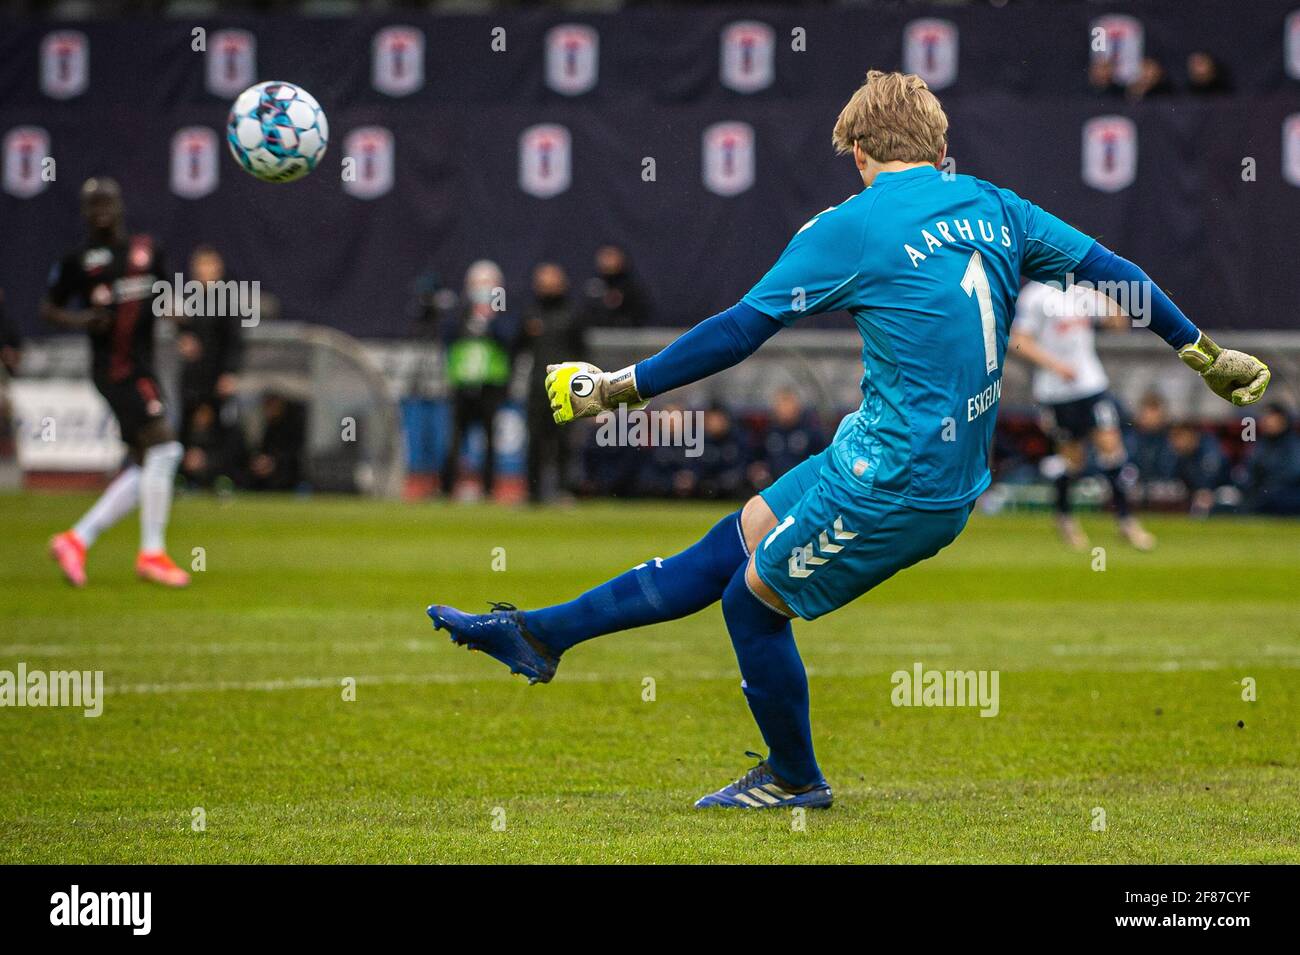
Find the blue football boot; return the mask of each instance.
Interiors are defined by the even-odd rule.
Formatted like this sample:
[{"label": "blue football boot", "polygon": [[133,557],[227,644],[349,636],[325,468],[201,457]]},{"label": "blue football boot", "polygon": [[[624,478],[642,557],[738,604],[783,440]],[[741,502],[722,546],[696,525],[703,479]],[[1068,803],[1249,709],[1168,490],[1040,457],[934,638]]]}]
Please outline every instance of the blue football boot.
[{"label": "blue football boot", "polygon": [[714,807],[752,809],[785,808],[830,808],[833,798],[829,784],[823,779],[807,787],[791,789],[777,778],[761,755],[746,751],[747,756],[761,760],[758,764],[736,781],[717,791],[701,798],[695,804],[695,808],[710,808]]},{"label": "blue football boot", "polygon": [[522,614],[512,604],[493,602],[489,614],[469,614],[448,606],[432,605],[426,610],[436,629],[449,631],[452,642],[487,654],[507,666],[513,674],[523,674],[530,684],[551,682],[560,659],[527,631],[522,622]]}]

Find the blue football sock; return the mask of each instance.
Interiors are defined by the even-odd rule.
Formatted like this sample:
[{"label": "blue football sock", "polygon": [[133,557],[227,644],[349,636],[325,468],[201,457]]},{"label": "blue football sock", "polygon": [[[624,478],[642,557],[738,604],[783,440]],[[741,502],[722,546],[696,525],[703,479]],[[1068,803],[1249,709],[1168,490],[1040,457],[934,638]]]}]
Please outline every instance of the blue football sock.
[{"label": "blue football sock", "polygon": [[722,597],[723,614],[741,670],[743,691],[754,718],[769,749],[768,766],[782,781],[797,788],[813,784],[823,779],[813,752],[809,712],[809,690],[805,671],[795,643],[789,618],[772,610],[750,591],[745,580],[746,565],[742,565],[734,574]]},{"label": "blue football sock", "polygon": [[739,511],[719,521],[700,541],[681,553],[666,559],[654,558],[564,604],[524,612],[524,624],[532,635],[558,654],[576,644],[600,635],[685,617],[718,601],[737,567],[743,566],[748,556],[741,534]]}]

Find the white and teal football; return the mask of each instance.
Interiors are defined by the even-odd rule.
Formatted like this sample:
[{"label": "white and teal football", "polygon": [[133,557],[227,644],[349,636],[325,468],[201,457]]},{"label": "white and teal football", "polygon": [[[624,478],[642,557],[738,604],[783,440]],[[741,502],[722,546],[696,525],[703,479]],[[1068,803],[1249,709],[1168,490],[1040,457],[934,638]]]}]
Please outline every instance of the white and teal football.
[{"label": "white and teal football", "polygon": [[239,164],[253,176],[268,182],[286,182],[298,179],[312,171],[324,155],[328,141],[328,124],[323,110],[312,95],[294,84],[280,81],[267,81],[252,86],[238,96],[229,114],[227,128],[228,146]]}]

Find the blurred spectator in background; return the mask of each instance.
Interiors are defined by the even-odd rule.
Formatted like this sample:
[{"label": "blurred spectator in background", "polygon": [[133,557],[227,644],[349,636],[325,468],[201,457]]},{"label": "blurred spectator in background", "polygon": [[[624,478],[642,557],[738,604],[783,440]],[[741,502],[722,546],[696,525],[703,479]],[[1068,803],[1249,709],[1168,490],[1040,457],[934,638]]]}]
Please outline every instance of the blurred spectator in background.
[{"label": "blurred spectator in background", "polygon": [[244,471],[245,453],[242,430],[238,427],[223,427],[212,404],[205,402],[194,407],[184,425],[187,439],[180,469],[183,476],[191,487],[226,490],[248,482]]},{"label": "blurred spectator in background", "polygon": [[1232,86],[1225,67],[1214,57],[1206,51],[1197,51],[1189,54],[1186,63],[1186,70],[1189,90],[1195,94],[1212,95],[1228,93],[1232,92]]},{"label": "blurred spectator in background", "polygon": [[[432,265],[417,276],[412,285],[412,294],[407,307],[407,315],[410,319],[414,336],[424,342],[438,341],[459,307],[459,299],[455,290],[446,286],[439,271]],[[435,386],[440,376],[434,366],[438,357],[431,348],[418,349],[415,361],[412,366],[408,395],[430,400],[436,396]]]},{"label": "blurred spectator in background", "polygon": [[583,319],[589,327],[640,327],[650,324],[650,311],[648,297],[638,282],[632,277],[627,253],[619,246],[608,244],[599,247],[595,256],[596,275],[587,281],[585,288],[586,300]]},{"label": "blurred spectator in background", "polygon": [[[659,481],[659,468],[651,465],[653,455],[662,449],[635,447],[626,443],[602,444],[600,438],[602,432],[602,416],[581,423],[583,440],[581,455],[582,464],[578,487],[582,494],[599,496],[628,497],[643,494],[666,497],[670,492],[669,481]],[[667,411],[672,405],[664,405],[663,410]]]},{"label": "blurred spectator in background", "polygon": [[[197,408],[208,405],[216,418],[211,427],[217,429],[235,429],[238,424],[238,406],[235,399],[243,353],[242,327],[240,315],[185,314],[184,309],[178,308],[176,348],[181,362],[180,388],[181,394],[181,443],[187,447],[192,443],[188,430]],[[212,246],[200,245],[190,255],[188,280],[200,282],[206,287],[211,284],[229,281],[222,256]]]},{"label": "blurred spectator in background", "polygon": [[440,273],[435,267],[431,266],[418,275],[412,284],[412,295],[407,311],[419,337],[436,338],[446,317],[456,309],[458,300],[455,290],[445,286]]},{"label": "blurred spectator in background", "polygon": [[477,424],[484,430],[484,450],[481,477],[482,493],[490,499],[495,489],[495,446],[494,423],[497,412],[506,399],[517,332],[515,320],[506,311],[504,276],[495,262],[480,259],[470,266],[465,277],[464,303],[458,316],[453,319],[444,338],[447,348],[447,373],[452,420],[449,443],[441,477],[442,493],[450,496],[456,492],[463,441],[470,427]]},{"label": "blurred spectator in background", "polygon": [[527,393],[527,473],[529,501],[539,503],[558,492],[568,492],[569,432],[555,424],[544,387],[547,366],[588,354],[586,336],[582,322],[569,300],[569,283],[565,271],[555,263],[545,262],[537,265],[532,272],[533,301],[524,315],[520,348],[529,352],[533,358]]},{"label": "blurred spectator in background", "polygon": [[11,402],[8,383],[9,379],[17,375],[21,361],[22,341],[21,335],[16,326],[10,322],[6,314],[3,289],[0,289],[0,490],[19,486],[21,479],[16,462],[16,445]]},{"label": "blurred spectator in background", "polygon": [[1228,462],[1214,437],[1202,431],[1192,422],[1180,422],[1171,428],[1168,435],[1172,470],[1164,476],[1179,482],[1186,492],[1191,513],[1200,516],[1208,515],[1214,506],[1214,490],[1228,482]]},{"label": "blurred spectator in background", "polygon": [[22,342],[21,334],[15,324],[11,322],[7,316],[3,289],[0,289],[0,366],[11,376],[16,376],[21,362]]},{"label": "blurred spectator in background", "polygon": [[1144,480],[1172,480],[1175,469],[1173,449],[1169,445],[1167,409],[1163,398],[1155,392],[1148,392],[1141,399],[1129,440],[1131,460]]},{"label": "blurred spectator in background", "polygon": [[808,457],[821,451],[827,444],[825,434],[814,414],[806,410],[797,393],[791,388],[786,387],[778,390],[774,396],[771,418],[764,437],[760,456],[747,468],[749,483],[756,489],[764,488]]},{"label": "blurred spectator in background", "polygon": [[691,476],[691,493],[695,496],[713,499],[730,499],[746,494],[745,473],[745,457],[730,411],[721,405],[715,404],[704,413],[702,453],[697,457],[682,457]]},{"label": "blurred spectator in background", "polygon": [[1137,78],[1126,87],[1125,93],[1128,99],[1137,101],[1168,93],[1171,88],[1166,71],[1160,62],[1153,57],[1147,55],[1141,62]]},{"label": "blurred spectator in background", "polygon": [[439,456],[440,443],[446,439],[443,411],[445,356],[441,343],[445,332],[458,313],[459,297],[456,291],[445,284],[441,272],[431,263],[414,278],[405,311],[413,341],[404,356],[409,363],[405,366],[406,380],[402,385],[404,396],[403,407],[408,473],[408,491],[424,497],[434,489],[434,473],[440,470],[442,460]]},{"label": "blurred spectator in background", "polygon": [[288,490],[297,487],[303,479],[303,457],[306,435],[306,407],[301,403],[292,401],[277,392],[268,392],[263,398],[261,408],[264,426],[261,437],[250,458],[248,487],[254,490]]},{"label": "blurred spectator in background", "polygon": [[[680,422],[680,429],[659,428],[660,437],[668,439],[651,447],[641,449],[637,487],[638,493],[651,496],[690,498],[696,496],[699,486],[698,457],[688,457],[686,453],[686,426],[699,427],[698,413],[671,402],[656,407],[653,411],[658,414],[662,422]],[[691,434],[703,449],[703,433],[701,428]],[[674,444],[674,438],[679,436],[681,441]]]},{"label": "blurred spectator in background", "polygon": [[1259,418],[1257,439],[1246,463],[1249,480],[1249,495],[1252,508],[1258,513],[1278,515],[1300,515],[1300,436],[1295,432],[1291,413],[1282,405],[1276,402],[1267,404]]}]

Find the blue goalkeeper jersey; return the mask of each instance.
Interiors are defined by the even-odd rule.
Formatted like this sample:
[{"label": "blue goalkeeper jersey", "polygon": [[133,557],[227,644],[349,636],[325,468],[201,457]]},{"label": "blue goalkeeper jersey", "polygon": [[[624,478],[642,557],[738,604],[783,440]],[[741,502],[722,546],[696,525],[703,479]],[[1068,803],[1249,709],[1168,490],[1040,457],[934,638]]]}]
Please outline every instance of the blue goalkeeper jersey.
[{"label": "blue goalkeeper jersey", "polygon": [[1090,250],[1094,240],[1009,191],[969,176],[942,174],[932,166],[878,174],[870,187],[813,218],[800,229],[776,263],[741,301],[790,326],[803,315],[843,309],[852,313],[863,342],[862,404],[842,422],[831,447],[832,463],[864,493],[922,509],[946,509],[972,502],[989,484],[988,457],[1001,390],[1004,357],[1022,274],[1041,281],[1062,281]]}]

